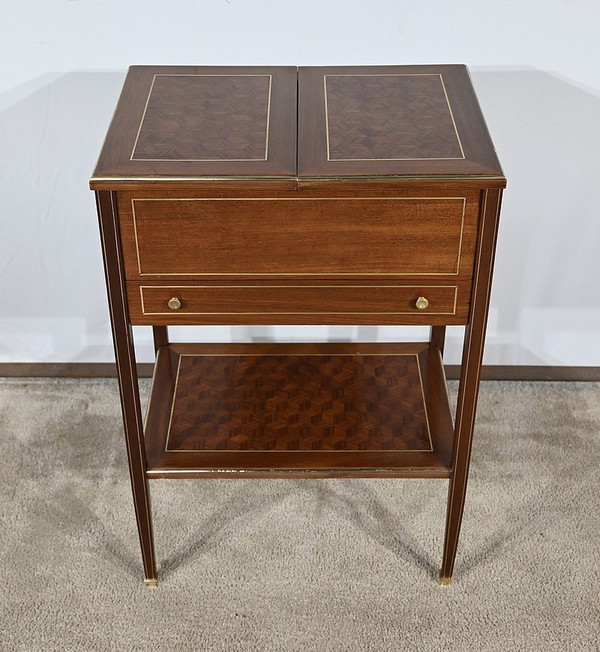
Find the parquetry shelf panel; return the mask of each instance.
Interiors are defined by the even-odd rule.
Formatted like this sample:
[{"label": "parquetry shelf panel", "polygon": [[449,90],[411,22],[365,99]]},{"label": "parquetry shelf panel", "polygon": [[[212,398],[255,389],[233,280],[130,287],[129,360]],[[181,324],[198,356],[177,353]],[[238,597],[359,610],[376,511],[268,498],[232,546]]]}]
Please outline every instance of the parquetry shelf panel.
[{"label": "parquetry shelf panel", "polygon": [[417,355],[392,356],[306,355],[260,355],[226,356],[187,355],[180,357],[171,419],[166,447],[167,451],[190,450],[432,450]]},{"label": "parquetry shelf panel", "polygon": [[150,473],[159,473],[163,470],[226,470],[264,468],[286,470],[307,468],[308,460],[322,469],[351,472],[378,465],[392,470],[402,465],[441,474],[448,472],[452,426],[445,393],[439,351],[427,344],[307,345],[174,345],[160,349],[149,408],[146,429]]}]

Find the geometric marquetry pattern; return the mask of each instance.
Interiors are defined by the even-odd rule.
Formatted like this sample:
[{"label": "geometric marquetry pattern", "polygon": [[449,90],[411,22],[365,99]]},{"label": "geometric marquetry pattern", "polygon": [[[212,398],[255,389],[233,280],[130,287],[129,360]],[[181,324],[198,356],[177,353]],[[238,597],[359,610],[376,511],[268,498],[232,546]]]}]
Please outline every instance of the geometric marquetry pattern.
[{"label": "geometric marquetry pattern", "polygon": [[243,355],[221,356],[181,356],[167,447],[169,451],[196,450],[333,451],[432,450],[416,355],[322,355]]},{"label": "geometric marquetry pattern", "polygon": [[188,75],[156,75],[152,87],[131,160],[265,160],[267,156],[267,133],[270,98],[270,75],[218,75],[214,76]]},{"label": "geometric marquetry pattern", "polygon": [[329,160],[354,160],[444,158],[464,158],[440,75],[351,75],[345,76],[327,75],[325,80],[329,149]]}]

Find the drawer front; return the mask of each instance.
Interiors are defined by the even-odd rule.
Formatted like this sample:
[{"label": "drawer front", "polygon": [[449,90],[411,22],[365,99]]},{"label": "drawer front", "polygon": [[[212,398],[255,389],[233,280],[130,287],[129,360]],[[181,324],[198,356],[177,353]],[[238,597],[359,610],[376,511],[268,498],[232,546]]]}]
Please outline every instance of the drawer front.
[{"label": "drawer front", "polygon": [[328,284],[324,283],[290,285],[273,283],[236,285],[216,284],[151,285],[128,283],[130,318],[133,324],[392,324],[465,324],[468,312],[469,290],[467,285]]},{"label": "drawer front", "polygon": [[426,197],[298,197],[297,191],[294,196],[273,198],[257,197],[198,198],[186,197],[137,197],[123,194],[119,207],[127,278],[198,279],[269,277],[344,278],[394,277],[469,278],[472,273],[478,215],[477,192],[470,196]]}]

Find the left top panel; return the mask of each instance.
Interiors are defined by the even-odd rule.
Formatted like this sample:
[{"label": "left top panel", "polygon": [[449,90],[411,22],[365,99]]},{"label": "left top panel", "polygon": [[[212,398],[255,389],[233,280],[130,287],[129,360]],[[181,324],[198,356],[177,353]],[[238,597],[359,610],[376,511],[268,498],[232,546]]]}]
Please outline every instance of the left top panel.
[{"label": "left top panel", "polygon": [[181,178],[248,177],[292,177],[296,175],[296,108],[297,72],[295,67],[214,67],[132,66],[129,71],[91,182],[92,189],[102,181],[150,180]]}]

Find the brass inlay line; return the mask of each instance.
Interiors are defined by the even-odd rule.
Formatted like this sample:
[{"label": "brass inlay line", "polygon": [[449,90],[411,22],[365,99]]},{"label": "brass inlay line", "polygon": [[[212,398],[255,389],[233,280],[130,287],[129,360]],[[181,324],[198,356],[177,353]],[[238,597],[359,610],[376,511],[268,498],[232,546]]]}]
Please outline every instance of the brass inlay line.
[{"label": "brass inlay line", "polygon": [[[211,162],[229,161],[233,162],[254,161],[264,161],[268,160],[269,135],[272,88],[272,75],[262,74],[159,74],[155,74],[152,81],[134,144],[129,160],[147,161],[186,162],[192,162],[196,161]],[[159,158],[135,158],[135,152],[147,111],[154,84],[157,77],[268,77],[269,81],[268,85],[267,104],[265,144],[265,152],[264,157],[250,158],[213,158],[191,159]]]},{"label": "brass inlay line", "polygon": [[166,440],[165,445],[165,452],[167,452],[171,449],[168,448],[171,431],[172,421],[174,410],[180,373],[181,361],[184,356],[180,354],[178,361],[177,369],[173,392],[173,395],[170,413]]},{"label": "brass inlay line", "polygon": [[272,75],[269,75],[268,101],[267,104],[266,130],[265,145],[265,151],[264,160],[267,161],[268,157],[269,137],[270,125],[271,99],[272,93]]},{"label": "brass inlay line", "polygon": [[[465,156],[464,151],[444,83],[442,75],[433,73],[389,73],[381,74],[374,73],[370,74],[349,74],[323,75],[324,87],[324,101],[325,115],[326,139],[327,161],[381,161],[426,160],[464,160]],[[330,143],[329,122],[327,94],[327,77],[390,77],[392,76],[428,76],[439,77],[444,95],[446,101],[456,137],[461,153],[461,157],[432,157],[428,156],[420,157],[376,158],[330,158]]]},{"label": "brass inlay line", "polygon": [[[175,314],[183,316],[188,315],[319,315],[337,314],[344,315],[408,315],[412,314],[421,315],[455,315],[457,306],[458,286],[443,285],[306,285],[262,285],[258,286],[238,285],[221,285],[217,286],[207,285],[197,285],[139,286],[141,302],[142,314],[148,316],[171,315]],[[260,312],[243,312],[239,311],[231,312],[222,311],[214,312],[198,312],[184,311],[176,313],[172,310],[161,312],[146,312],[144,301],[144,290],[162,289],[181,290],[196,289],[199,288],[208,288],[212,289],[231,288],[257,289],[261,290],[265,288],[302,288],[306,289],[319,288],[333,289],[338,288],[386,288],[399,289],[420,288],[425,290],[435,288],[443,288],[454,289],[454,303],[452,311],[435,311],[427,310],[423,312],[414,310],[410,311],[333,311],[329,310]]]},{"label": "brass inlay line", "polygon": [[[470,460],[472,445],[472,441],[476,412],[473,407],[470,416],[466,415],[470,422],[466,427],[463,421],[465,417],[465,405],[469,402],[464,399],[466,389],[461,379],[457,401],[457,410],[454,425],[454,443],[452,459],[452,472],[448,502],[449,506],[453,504],[456,487],[455,476],[459,454],[461,450],[461,437],[466,431],[467,435],[467,443],[466,460]],[[471,292],[474,305],[479,291],[479,283],[484,284],[485,301],[483,301],[484,323],[488,310],[487,302],[491,292],[491,282],[493,271],[493,266],[488,266],[487,279],[482,273],[478,273],[482,260],[482,242],[485,232],[487,223],[491,217],[487,213],[487,208],[489,197],[489,192],[485,191],[480,211],[481,223],[473,285]],[[466,356],[461,368],[468,371],[473,348],[478,346],[471,341],[468,332],[465,338]],[[474,374],[475,378],[475,383],[479,382],[484,351],[484,347],[480,347]],[[497,236],[497,221],[500,205],[501,192],[500,191],[495,208],[493,219],[496,223],[495,236]],[[444,541],[444,548],[447,549],[450,538],[450,529],[447,528]],[[464,473],[460,492],[464,490],[468,481],[468,473]],[[471,314],[469,320],[472,324],[473,318]]]},{"label": "brass inlay line", "polygon": [[130,157],[130,161],[134,160],[135,150],[137,146],[141,131],[146,115],[151,95],[153,90],[157,75],[153,75],[153,77],[145,104],[141,119],[138,128],[136,136]]},{"label": "brass inlay line", "polygon": [[327,79],[327,75],[323,75],[324,91],[325,115],[326,137],[326,141],[327,161],[331,161],[330,154],[330,148],[329,125],[329,117],[327,95],[327,85],[326,81]]},{"label": "brass inlay line", "polygon": [[425,415],[428,435],[430,448],[429,450],[433,452],[433,446],[427,408],[423,381],[420,363],[419,355],[415,354],[416,361],[420,384],[421,393]]},{"label": "brass inlay line", "polygon": [[[151,396],[154,390],[157,372],[157,367],[156,360],[154,366],[153,364],[153,369],[151,381],[150,392],[149,396]],[[147,401],[145,413],[143,420],[143,426],[144,432],[146,432],[148,417],[149,419],[150,405],[150,400]]]},{"label": "brass inlay line", "polygon": [[453,125],[457,140],[461,153],[463,159],[465,159],[465,155],[464,151],[454,116],[448,96],[445,84],[442,76],[440,73],[440,80],[450,115]]},{"label": "brass inlay line", "polygon": [[[139,459],[145,462],[146,454],[143,441],[145,424],[140,423],[140,415],[138,409],[133,409],[136,425],[135,432],[131,437],[137,440]],[[131,355],[127,355],[126,360],[129,373],[124,375],[132,382],[132,392],[134,403],[139,401],[139,391],[136,379],[137,375]],[[117,231],[119,230],[116,224],[117,210],[114,193],[110,193],[110,225]],[[125,439],[128,452],[128,463],[131,477],[133,478],[135,474],[129,433],[126,425]],[[151,513],[148,496],[148,488],[144,487],[141,492],[146,510],[146,518],[149,519]],[[125,301],[124,297],[118,297],[122,290],[113,294],[109,283],[108,288],[109,299],[112,305],[118,301]],[[124,288],[126,284],[122,267],[119,263],[116,267],[118,275],[120,288]],[[136,519],[139,532],[143,531],[149,522],[143,523],[140,513],[136,508]],[[150,567],[155,567],[155,555],[153,546],[149,546],[148,554]],[[99,224],[103,243],[107,242],[104,219],[102,215]],[[135,503],[139,504],[140,499],[136,483],[132,482],[132,491]],[[113,324],[113,337],[116,337],[114,329]]]},{"label": "brass inlay line", "polygon": [[[133,225],[139,276],[163,277],[168,276],[301,276],[364,276],[459,276],[466,207],[466,196],[458,197],[258,197],[174,198],[131,198],[131,205]],[[297,201],[385,201],[424,201],[438,200],[451,201],[462,200],[462,208],[461,223],[455,271],[449,272],[307,272],[300,273],[284,272],[258,272],[252,273],[216,272],[142,272],[142,268],[135,207],[135,202],[143,202],[162,201],[166,202],[185,201]]]},{"label": "brass inlay line", "polygon": [[[213,353],[183,354],[179,355],[166,441],[164,451],[176,453],[200,453],[207,452],[230,453],[250,452],[269,453],[317,453],[321,454],[346,452],[353,453],[389,452],[400,453],[422,453],[433,452],[433,447],[420,366],[419,359],[419,354],[385,353],[325,353],[321,354],[309,353],[247,353],[217,354]],[[419,376],[421,393],[426,420],[427,431],[430,449],[368,449],[352,450],[348,449],[334,450],[314,450],[310,449],[304,450],[295,449],[289,450],[275,449],[245,449],[241,450],[225,449],[172,449],[168,447],[171,434],[172,421],[180,373],[181,359],[185,357],[278,357],[287,356],[293,357],[332,357],[336,356],[355,357],[372,356],[415,357]],[[178,469],[177,472],[185,472],[185,469]]]},{"label": "brass inlay line", "polygon": [[447,400],[447,404],[451,413],[452,425],[454,425],[454,416],[452,413],[451,407],[452,403],[450,397],[448,387],[448,382],[446,376],[445,368],[444,367],[443,356],[442,352],[438,349],[438,355],[441,367],[441,372],[446,396]]}]

